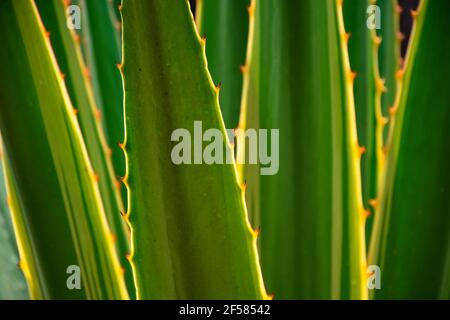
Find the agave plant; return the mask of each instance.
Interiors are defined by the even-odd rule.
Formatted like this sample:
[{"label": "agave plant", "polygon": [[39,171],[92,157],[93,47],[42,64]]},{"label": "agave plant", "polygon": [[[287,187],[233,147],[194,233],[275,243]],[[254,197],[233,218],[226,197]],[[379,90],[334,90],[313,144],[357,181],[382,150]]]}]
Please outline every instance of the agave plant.
[{"label": "agave plant", "polygon": [[[4,0],[0,2],[0,127],[3,147],[0,197],[0,298],[71,299],[272,299],[449,299],[450,289],[450,178],[447,168],[449,148],[450,93],[445,89],[450,80],[450,43],[445,39],[450,29],[446,20],[450,5],[446,0],[423,0],[411,14],[415,20],[405,59],[400,55],[399,18],[402,7],[394,0],[197,0],[195,11],[186,0],[84,0]],[[250,130],[278,129],[280,141],[270,140],[265,150],[278,155],[279,166],[273,175],[261,175],[265,162],[247,163],[246,134]],[[174,163],[173,155],[181,129],[195,138],[186,145],[189,155],[214,144],[216,153],[232,155],[227,163]],[[198,122],[203,130],[216,130],[217,136],[197,136]]]}]

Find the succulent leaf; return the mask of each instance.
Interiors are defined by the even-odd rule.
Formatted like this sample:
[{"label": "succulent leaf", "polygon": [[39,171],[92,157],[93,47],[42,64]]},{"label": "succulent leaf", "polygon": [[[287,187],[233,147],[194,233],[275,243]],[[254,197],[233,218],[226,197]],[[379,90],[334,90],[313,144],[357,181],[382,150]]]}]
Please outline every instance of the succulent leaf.
[{"label": "succulent leaf", "polygon": [[[380,214],[376,216],[370,250],[369,263],[381,267],[382,289],[371,292],[371,296],[376,299],[448,299],[450,290],[449,272],[450,222],[449,210],[450,180],[448,171],[442,169],[447,166],[449,152],[448,145],[450,110],[448,101],[450,100],[449,91],[441,86],[450,83],[450,64],[448,58],[450,51],[450,43],[444,40],[450,31],[447,19],[450,3],[443,1],[434,1],[422,0],[419,8],[415,15],[415,23],[404,69],[397,72],[397,76],[402,79],[402,85],[395,102],[395,120],[387,151],[387,161],[384,179],[384,189],[380,204]],[[431,107],[430,97],[434,98]]]},{"label": "succulent leaf", "polygon": [[238,126],[242,88],[242,77],[241,66],[245,64],[248,33],[248,24],[249,19],[247,9],[250,3],[250,0],[202,0],[197,3],[197,24],[199,28],[200,36],[207,38],[206,49],[206,53],[208,61],[208,68],[215,83],[221,85],[220,100],[221,109],[225,124],[227,128],[235,128]]},{"label": "succulent leaf", "polygon": [[[134,269],[138,299],[232,299],[257,299],[268,298],[265,293],[258,262],[256,246],[256,234],[249,225],[246,214],[243,191],[239,185],[234,164],[219,164],[175,165],[171,158],[172,147],[171,136],[175,129],[186,129],[192,133],[195,121],[202,121],[203,130],[215,128],[225,140],[220,142],[224,150],[230,152],[218,101],[218,90],[213,84],[206,66],[204,43],[197,33],[192,15],[187,1],[166,1],[124,0],[122,6],[124,45],[124,61],[122,67],[125,88],[126,140],[123,146],[127,156],[127,172],[124,182],[129,186],[128,216],[132,230],[132,253],[130,259]],[[194,143],[200,143],[194,136]]]},{"label": "succulent leaf", "polygon": [[[18,219],[13,219],[19,242],[27,247],[20,250],[22,257],[21,265],[25,274],[30,276],[31,285],[35,285],[36,290],[31,290],[32,298],[55,299],[123,299],[128,297],[103,207],[94,172],[90,163],[73,108],[48,39],[49,33],[45,30],[33,1],[8,1],[0,1],[0,35],[5,45],[0,52],[2,71],[0,75],[0,125],[8,164],[17,194],[15,207],[20,207],[14,214],[20,215]],[[81,289],[69,291],[67,269],[71,266],[79,266],[81,273]],[[23,230],[25,239],[20,239]]]},{"label": "succulent leaf", "polygon": [[[64,80],[70,98],[77,111],[77,117],[86,146],[88,154],[98,181],[100,193],[110,228],[114,236],[122,265],[124,268],[129,265],[125,255],[129,253],[129,229],[120,213],[125,210],[122,201],[111,160],[111,153],[107,145],[100,118],[101,112],[96,105],[91,86],[91,78],[89,70],[83,60],[80,47],[75,39],[79,39],[66,25],[67,18],[65,13],[66,7],[61,0],[37,0],[36,3],[46,29],[51,35],[50,40],[61,72],[64,76]],[[129,288],[133,289],[132,270],[128,268],[127,277]]]},{"label": "succulent leaf", "polygon": [[248,188],[247,199],[250,215],[255,226],[261,228],[261,239],[260,243],[262,267],[268,290],[281,299],[313,299],[366,298],[364,231],[365,213],[362,201],[359,163],[361,154],[357,138],[353,93],[354,74],[349,66],[341,1],[274,1],[262,0],[253,2],[249,47],[240,128],[280,129],[280,161],[278,174],[271,176],[260,176],[258,165],[245,165],[242,174]]},{"label": "succulent leaf", "polygon": [[[0,161],[0,262],[0,300],[19,299],[28,299],[27,286],[24,277],[19,268],[19,256],[16,241],[14,237],[13,230],[8,202],[10,202],[7,197],[6,190],[3,161]],[[1,150],[0,151],[0,157],[2,157]]]}]

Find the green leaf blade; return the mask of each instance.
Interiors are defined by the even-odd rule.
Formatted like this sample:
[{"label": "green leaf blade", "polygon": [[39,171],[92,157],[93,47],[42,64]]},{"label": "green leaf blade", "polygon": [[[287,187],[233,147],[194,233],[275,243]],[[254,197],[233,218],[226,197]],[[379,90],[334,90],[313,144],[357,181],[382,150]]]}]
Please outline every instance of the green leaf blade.
[{"label": "green leaf blade", "polygon": [[223,117],[227,128],[237,128],[239,119],[242,88],[242,73],[240,69],[245,63],[248,33],[248,15],[247,8],[250,2],[249,0],[202,0],[198,5],[200,9],[197,10],[197,22],[201,36],[205,36],[207,40],[206,51],[208,62],[208,67],[215,83],[221,85],[220,104]]},{"label": "green leaf blade", "polygon": [[[111,7],[113,4],[108,0],[90,1],[92,0],[80,0],[80,6],[82,13],[82,47],[83,45],[87,65],[90,71],[96,102],[102,112],[102,118],[107,141],[111,151],[111,155],[115,172],[118,177],[123,177],[125,173],[125,161],[123,154],[118,145],[124,141],[123,92],[123,86],[118,66],[121,61],[121,44],[118,29],[120,26],[114,16]],[[127,197],[124,190],[122,193],[124,203]]]},{"label": "green leaf blade", "polygon": [[16,241],[14,237],[13,228],[11,221],[10,210],[8,207],[8,200],[6,194],[4,171],[3,160],[0,163],[0,261],[3,261],[0,265],[0,300],[21,299],[28,299],[27,285],[23,275],[20,271],[19,266],[19,259]]},{"label": "green leaf blade", "polygon": [[447,58],[450,52],[450,44],[443,40],[450,31],[447,21],[447,14],[450,10],[449,3],[442,1],[421,1],[403,76],[403,88],[396,104],[397,112],[388,152],[384,197],[382,198],[380,215],[376,217],[370,252],[370,263],[379,266],[381,270],[382,288],[373,292],[372,297],[376,299],[447,299],[449,291],[449,264],[450,226],[449,211],[450,181],[447,169],[449,152],[448,145],[450,110],[448,102],[450,98],[445,85],[449,83],[450,65]]},{"label": "green leaf blade", "polygon": [[[116,254],[114,250],[94,176],[68,96],[56,66],[56,62],[47,39],[35,5],[32,1],[8,1],[0,2],[1,36],[6,45],[0,52],[2,64],[0,99],[0,126],[13,181],[17,191],[17,201],[23,214],[20,218],[20,228],[29,239],[23,242],[32,247],[22,251],[30,255],[22,257],[32,270],[36,270],[36,278],[31,281],[39,283],[39,290],[32,298],[51,299],[125,299],[127,295]],[[81,290],[69,290],[67,268],[72,265],[79,265],[81,272]]]},{"label": "green leaf blade", "polygon": [[[126,181],[129,187],[129,217],[132,228],[133,255],[132,259],[139,299],[259,299],[266,298],[257,259],[256,240],[248,225],[242,191],[238,183],[234,165],[175,165],[171,158],[171,135],[174,130],[184,128],[192,132],[194,121],[202,121],[203,130],[216,127],[225,136],[225,129],[220,114],[217,95],[206,67],[204,49],[197,34],[187,1],[176,2],[133,0],[123,2],[124,65],[123,70],[125,89],[127,174]],[[230,150],[225,141],[221,147]],[[177,21],[176,28],[170,21]]]},{"label": "green leaf blade", "polygon": [[[91,79],[83,60],[80,47],[74,39],[76,36],[66,26],[67,19],[65,14],[66,6],[60,0],[40,0],[36,3],[46,29],[50,34],[50,40],[62,74],[72,103],[77,110],[77,118],[96,177],[105,211],[112,234],[110,235],[115,239],[121,263],[124,268],[129,265],[126,256],[130,252],[128,227],[121,215],[124,209],[116,178],[112,164],[112,160],[99,117],[99,110],[95,102],[91,85]],[[129,289],[134,291],[134,286],[130,267],[126,272],[126,277]]]},{"label": "green leaf blade", "polygon": [[353,105],[351,98],[350,70],[346,64],[340,8],[336,1],[257,1],[256,5],[253,37],[249,60],[249,72],[247,81],[241,121],[241,128],[279,129],[280,137],[279,172],[273,176],[260,176],[259,166],[245,165],[243,177],[248,186],[247,201],[254,226],[261,227],[261,239],[260,243],[263,272],[269,291],[282,299],[361,299],[366,297],[365,284],[364,220],[362,202],[360,198],[359,159]]}]

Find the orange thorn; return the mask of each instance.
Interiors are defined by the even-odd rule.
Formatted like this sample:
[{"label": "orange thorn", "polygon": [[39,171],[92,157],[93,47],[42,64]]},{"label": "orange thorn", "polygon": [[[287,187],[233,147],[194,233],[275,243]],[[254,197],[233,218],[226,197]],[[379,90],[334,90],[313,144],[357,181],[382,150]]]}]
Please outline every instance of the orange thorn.
[{"label": "orange thorn", "polygon": [[250,4],[247,8],[248,13],[250,17],[253,17],[255,12],[255,2],[253,1],[252,0]]},{"label": "orange thorn", "polygon": [[213,88],[215,93],[218,95],[220,94],[222,84],[221,86],[220,82],[219,84],[214,86]]},{"label": "orange thorn", "polygon": [[112,242],[115,243],[116,243],[117,239],[116,235],[112,233],[110,234]]},{"label": "orange thorn", "polygon": [[350,32],[348,33],[344,33],[344,40],[347,44],[348,43],[350,38],[352,34]]},{"label": "orange thorn", "polygon": [[74,39],[78,44],[80,41],[80,36],[78,34],[74,33],[73,34]]},{"label": "orange thorn", "polygon": [[376,210],[378,209],[378,207],[379,203],[377,199],[370,199],[368,202],[370,206]]},{"label": "orange thorn", "polygon": [[116,180],[114,181],[115,187],[119,190],[121,190],[122,186],[120,182],[121,181]]},{"label": "orange thorn", "polygon": [[410,10],[411,16],[414,18],[412,19],[416,19],[419,14],[419,10],[417,10],[412,9]]},{"label": "orange thorn", "polygon": [[275,296],[275,295],[273,292],[272,294],[268,294],[268,299],[273,300],[274,300]]},{"label": "orange thorn", "polygon": [[397,4],[396,7],[396,12],[399,14],[401,14],[403,11],[404,10],[403,7]]},{"label": "orange thorn", "polygon": [[99,178],[98,173],[97,175],[94,171],[93,176],[94,180],[97,182],[99,182]]},{"label": "orange thorn", "polygon": [[369,210],[364,210],[364,217],[367,218],[371,216],[371,211]]},{"label": "orange thorn", "polygon": [[364,146],[360,146],[358,152],[359,150],[359,156],[361,156],[366,152],[366,148]]},{"label": "orange thorn", "polygon": [[244,191],[245,192],[247,188],[247,186],[246,181],[242,183],[241,186],[242,191]]},{"label": "orange thorn", "polygon": [[118,6],[118,10],[121,11],[122,11],[122,4],[119,4]]},{"label": "orange thorn", "polygon": [[66,75],[60,71],[59,70],[59,74],[63,81],[65,79]]},{"label": "orange thorn", "polygon": [[123,275],[125,274],[126,270],[124,267],[121,267],[121,271]]},{"label": "orange thorn", "polygon": [[95,116],[98,121],[101,121],[102,117],[102,113],[97,107],[95,110]]},{"label": "orange thorn", "polygon": [[397,80],[401,80],[403,77],[404,73],[404,69],[402,68],[398,70],[395,75]]},{"label": "orange thorn", "polygon": [[357,75],[357,73],[352,71],[350,71],[349,76],[350,76],[350,80],[353,81],[356,79]]},{"label": "orange thorn", "polygon": [[119,141],[118,146],[118,147],[124,151],[125,151],[125,144],[124,143],[120,143]]},{"label": "orange thorn", "polygon": [[246,65],[241,65],[240,68],[241,73],[245,74],[246,72],[247,74],[248,69]]},{"label": "orange thorn", "polygon": [[84,74],[86,78],[91,79],[91,75],[90,71],[88,67],[85,67],[83,71]]},{"label": "orange thorn", "polygon": [[128,261],[131,262],[132,258],[131,254],[126,254],[125,256]]},{"label": "orange thorn", "polygon": [[379,36],[375,36],[374,39],[374,43],[377,47],[378,46],[382,43],[382,38]]},{"label": "orange thorn", "polygon": [[397,40],[402,41],[405,39],[405,35],[401,32],[399,30],[396,34],[396,36]]},{"label": "orange thorn", "polygon": [[378,78],[376,82],[376,87],[378,92],[386,92],[387,90],[387,88],[385,86],[385,80],[380,78]]},{"label": "orange thorn", "polygon": [[116,67],[120,70],[122,70],[123,65],[119,63],[115,65],[117,66]]},{"label": "orange thorn", "polygon": [[260,227],[256,227],[258,228],[253,229],[253,234],[256,236],[254,237],[258,237],[259,236],[261,232],[261,228]]},{"label": "orange thorn", "polygon": [[45,33],[45,37],[49,39],[50,37],[50,32],[48,31],[43,32]]},{"label": "orange thorn", "polygon": [[395,114],[396,114],[398,110],[398,106],[391,106],[393,107],[389,108],[389,113],[391,116],[395,116]]},{"label": "orange thorn", "polygon": [[76,117],[79,111],[78,109],[74,108],[73,107],[73,112]]}]

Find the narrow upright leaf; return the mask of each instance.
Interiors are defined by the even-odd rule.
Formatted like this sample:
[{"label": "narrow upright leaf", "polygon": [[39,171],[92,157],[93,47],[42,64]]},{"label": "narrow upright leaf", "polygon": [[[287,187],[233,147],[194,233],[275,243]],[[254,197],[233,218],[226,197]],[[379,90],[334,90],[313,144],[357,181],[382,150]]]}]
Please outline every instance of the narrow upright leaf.
[{"label": "narrow upright leaf", "polygon": [[88,158],[74,110],[61,77],[48,38],[49,34],[45,31],[33,1],[29,0],[19,1],[7,0],[0,2],[0,37],[4,44],[0,52],[0,126],[12,179],[17,192],[15,201],[20,217],[14,220],[20,238],[22,233],[27,241],[18,240],[29,247],[21,249],[24,273],[30,275],[30,283],[37,283],[33,298],[55,299],[122,299],[128,297],[107,223],[94,172]]},{"label": "narrow upright leaf", "polygon": [[[0,163],[0,262],[0,300],[19,299],[28,299],[27,286],[24,277],[19,268],[19,258],[16,241],[14,235],[11,220],[10,211],[6,194],[4,171],[2,160]],[[0,149],[0,158],[2,157]]]},{"label": "narrow upright leaf", "polygon": [[[122,152],[118,146],[123,141],[124,137],[123,98],[123,91],[120,73],[117,67],[121,61],[121,45],[119,35],[116,29],[121,27],[111,12],[111,0],[79,0],[82,13],[82,44],[85,49],[86,61],[92,77],[92,83],[97,104],[102,112],[103,122],[108,144],[111,150],[111,155],[115,171],[117,176],[123,177],[125,173],[125,159]],[[122,194],[126,199],[124,190]]]},{"label": "narrow upright leaf", "polygon": [[[121,213],[124,209],[110,157],[111,153],[106,143],[100,119],[101,112],[95,102],[91,86],[91,76],[89,70],[84,63],[79,45],[73,40],[77,38],[66,25],[66,7],[61,0],[37,0],[37,5],[46,29],[50,34],[50,41],[53,48],[72,103],[77,110],[77,116],[87,149],[95,173],[106,214],[113,236],[117,241],[117,246],[122,266],[129,265],[125,257],[129,252],[129,232]],[[127,276],[129,284],[129,288],[133,288],[131,270],[127,270]]]},{"label": "narrow upright leaf", "polygon": [[[216,142],[221,151],[231,153],[219,109],[218,96],[206,67],[204,44],[196,32],[193,18],[187,1],[125,0],[122,6],[124,46],[124,58],[123,71],[125,90],[127,175],[125,181],[129,190],[129,217],[132,228],[132,239],[133,251],[131,259],[135,274],[138,298],[195,299],[257,299],[266,298],[258,262],[256,246],[256,234],[251,229],[247,220],[243,192],[238,182],[234,164],[174,164],[171,154],[177,143],[171,139],[174,130],[181,129],[188,136],[181,143],[190,143],[185,152],[191,153],[191,146],[198,150],[202,143],[202,133],[194,129],[194,121],[201,121],[203,132],[208,129],[220,130]],[[201,150],[193,153],[200,163],[203,154]]]},{"label": "narrow upright leaf", "polygon": [[395,30],[396,26],[397,9],[395,0],[346,0],[344,4],[344,8],[346,29],[350,36],[349,43],[349,56],[352,69],[357,75],[354,86],[355,102],[359,143],[364,146],[365,152],[362,159],[361,168],[364,205],[370,213],[366,223],[366,240],[370,239],[374,215],[378,212],[380,180],[385,166],[384,138],[388,121],[386,104],[395,94],[395,74],[399,65],[399,58],[397,34]]},{"label": "narrow upright leaf", "polygon": [[376,216],[370,250],[369,263],[381,267],[381,289],[372,291],[372,297],[376,299],[448,299],[450,291],[450,173],[448,167],[450,152],[448,138],[450,134],[450,92],[447,87],[450,82],[450,42],[446,40],[450,31],[448,16],[450,9],[450,1],[422,0],[418,11],[414,12],[415,22],[405,67],[397,73],[397,77],[402,80],[402,89],[396,100],[394,108],[395,114],[392,135],[389,141],[383,195],[380,204],[380,214]]},{"label": "narrow upright leaf", "polygon": [[249,19],[247,10],[250,0],[202,0],[197,3],[197,23],[199,27],[200,35],[207,38],[206,50],[208,65],[212,77],[215,83],[221,86],[220,103],[222,114],[227,128],[235,128],[238,126],[242,88],[242,75],[241,68],[245,63],[248,33],[248,23]]},{"label": "narrow upright leaf", "polygon": [[261,239],[260,243],[263,272],[269,291],[282,299],[337,299],[342,298],[361,299],[367,297],[366,284],[364,228],[365,214],[362,201],[359,163],[361,152],[358,144],[353,96],[353,76],[348,61],[346,42],[348,37],[344,29],[341,1],[285,0],[281,1],[262,0],[253,2],[250,12],[255,15],[250,28],[250,46],[244,82],[245,98],[243,103],[240,128],[279,129],[279,171],[274,175],[260,176],[260,166],[245,165],[243,176],[248,188],[247,201],[253,223],[261,228]]}]

